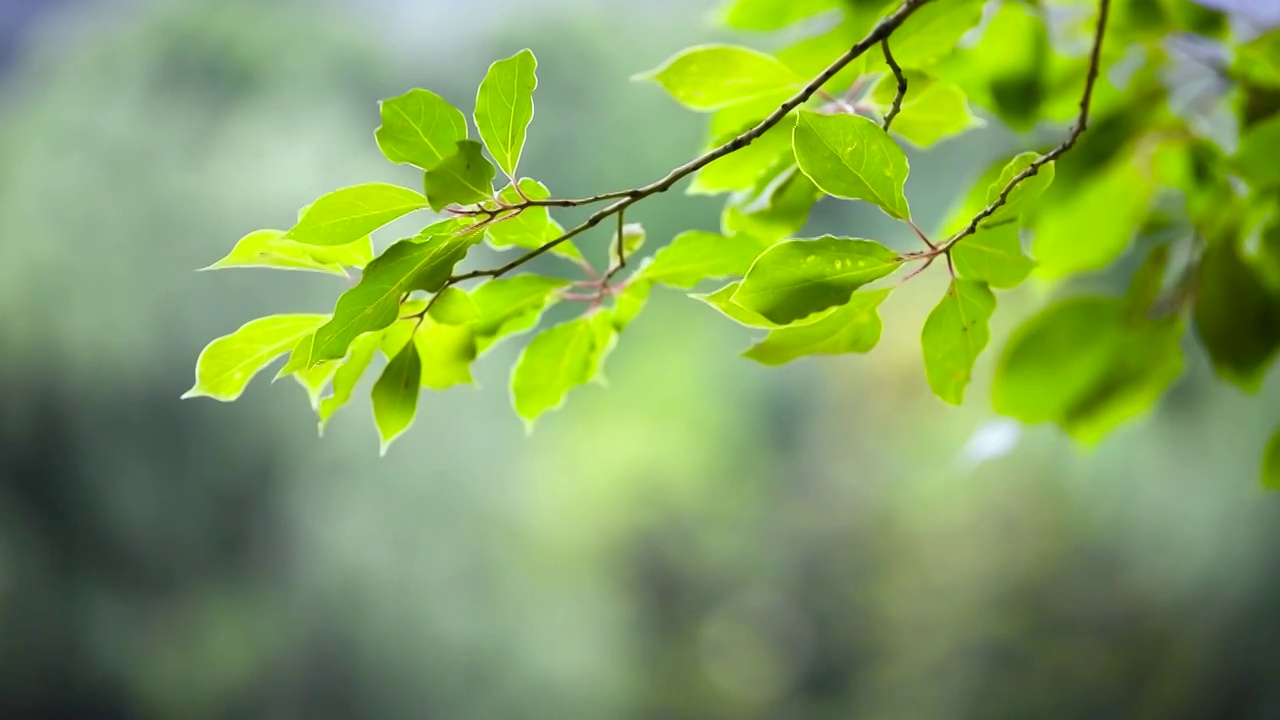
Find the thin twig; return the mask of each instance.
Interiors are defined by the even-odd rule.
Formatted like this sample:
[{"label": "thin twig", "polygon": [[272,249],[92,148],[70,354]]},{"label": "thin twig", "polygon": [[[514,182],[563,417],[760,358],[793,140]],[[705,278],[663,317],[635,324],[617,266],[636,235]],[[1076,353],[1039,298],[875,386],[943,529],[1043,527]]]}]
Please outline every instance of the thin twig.
[{"label": "thin twig", "polygon": [[939,248],[938,252],[948,253],[956,243],[977,231],[979,225],[1007,202],[1012,191],[1018,184],[1035,175],[1041,167],[1061,156],[1073,147],[1088,127],[1090,105],[1094,88],[1100,71],[1100,57],[1110,6],[1111,0],[1099,0],[1099,11],[1084,89],[1079,105],[1080,111],[1077,119],[1066,138],[1057,146],[1035,160],[1025,169],[1013,177],[1002,190],[998,197],[972,218],[970,222]]},{"label": "thin twig", "polygon": [[891,124],[900,112],[903,100],[908,89],[908,81],[902,69],[892,55],[887,37],[881,40],[881,46],[886,63],[893,73],[897,81],[896,93],[890,109],[883,118],[882,127],[887,133]]},{"label": "thin twig", "polygon": [[453,276],[449,281],[449,285],[470,279],[501,276],[581,234],[593,228],[605,219],[623,212],[632,205],[652,195],[666,192],[679,181],[715,161],[744,148],[779,123],[788,115],[811,98],[838,73],[873,46],[889,36],[913,13],[931,0],[905,0],[896,10],[879,21],[864,38],[840,56],[802,88],[753,127],[727,142],[672,170],[665,176],[649,184],[630,190],[594,196],[583,201],[535,201],[540,204],[551,206],[573,206],[617,198],[615,202],[595,212],[578,225],[552,240],[499,267],[472,271]]}]

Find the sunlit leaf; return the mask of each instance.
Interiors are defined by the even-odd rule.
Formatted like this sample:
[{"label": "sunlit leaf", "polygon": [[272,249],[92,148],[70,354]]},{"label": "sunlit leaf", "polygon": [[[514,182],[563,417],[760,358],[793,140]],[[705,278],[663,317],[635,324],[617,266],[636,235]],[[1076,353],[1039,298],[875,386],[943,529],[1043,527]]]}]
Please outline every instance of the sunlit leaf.
[{"label": "sunlit leaf", "polygon": [[[918,147],[927,148],[941,140],[983,125],[982,121],[973,115],[963,91],[955,85],[935,79],[923,73],[907,70],[908,91],[901,105],[900,112],[893,121],[892,131]],[[870,97],[882,115],[889,112],[897,91],[897,78],[891,73],[883,76],[872,91]]]},{"label": "sunlit leaf", "polygon": [[888,290],[854,292],[849,302],[809,324],[775,329],[762,341],[754,345],[742,355],[765,365],[781,365],[807,355],[828,355],[869,352],[878,343],[882,328],[877,308],[888,295]]},{"label": "sunlit leaf", "polygon": [[989,341],[990,335],[988,323],[996,307],[995,296],[985,283],[966,280],[953,280],[943,299],[930,314],[924,324],[921,337],[926,372],[930,386],[938,397],[951,404],[961,405],[965,389],[970,380],[974,363]]},{"label": "sunlit leaf", "polygon": [[741,234],[731,237],[700,231],[689,231],[679,235],[668,245],[655,254],[651,263],[644,268],[642,276],[648,280],[687,289],[706,279],[745,275],[753,262],[772,242]]},{"label": "sunlit leaf", "polygon": [[492,182],[496,174],[494,167],[482,154],[482,146],[479,142],[464,140],[456,143],[455,151],[424,174],[424,188],[432,210],[439,211],[452,204],[463,205],[493,198]]},{"label": "sunlit leaf", "polygon": [[768,31],[779,29],[822,12],[839,7],[839,0],[730,0],[723,10],[723,21],[732,27],[744,30]]},{"label": "sunlit leaf", "polygon": [[[711,163],[696,173],[687,191],[690,194],[715,194],[727,192],[749,190],[763,177],[782,163],[791,161],[791,133],[794,126],[794,118],[788,117],[772,127],[750,144]],[[747,125],[713,138],[712,147],[718,147],[751,127]]]},{"label": "sunlit leaf", "polygon": [[572,388],[588,383],[598,373],[601,357],[608,347],[591,317],[584,316],[555,326],[538,334],[523,351],[515,366],[512,376],[512,394],[515,410],[530,429],[536,419],[544,413],[561,407],[568,393]]},{"label": "sunlit leaf", "polygon": [[983,227],[973,234],[960,240],[951,250],[951,256],[956,270],[962,278],[984,282],[995,288],[1011,288],[1023,282],[1035,267],[1035,262],[1023,253],[1017,226],[1011,223],[991,227]]},{"label": "sunlit leaf", "polygon": [[267,365],[287,352],[329,318],[325,315],[296,314],[268,316],[248,322],[230,334],[213,340],[202,350],[196,363],[195,384],[182,398],[207,397],[226,402],[235,400],[242,394],[249,381]]},{"label": "sunlit leaf", "polygon": [[480,318],[471,326],[477,339],[477,351],[482,354],[499,340],[525,331],[535,326],[542,312],[553,300],[555,291],[569,285],[567,280],[528,274],[492,280],[476,288],[471,294],[471,299],[480,312]]},{"label": "sunlit leaf", "polygon": [[985,0],[941,0],[926,3],[909,16],[893,35],[890,41],[893,54],[899,65],[904,68],[916,68],[923,67],[954,50],[962,36],[981,21]]},{"label": "sunlit leaf", "polygon": [[769,247],[753,264],[732,299],[735,303],[755,312],[776,323],[790,323],[831,307],[845,304],[856,288],[894,272],[903,261],[896,253],[873,241],[826,236],[818,239],[785,241]]},{"label": "sunlit leaf", "polygon": [[474,117],[476,126],[485,145],[500,167],[510,178],[514,179],[525,142],[527,130],[534,113],[533,93],[537,85],[536,71],[537,63],[532,51],[525,49],[511,57],[493,63],[479,87]]},{"label": "sunlit leaf", "polygon": [[1128,245],[1147,211],[1152,192],[1151,181],[1126,159],[1121,159],[1101,175],[1097,176],[1060,202],[1042,205],[1034,221],[1035,236],[1031,248],[1041,274],[1054,278],[1101,268],[1119,256]]},{"label": "sunlit leaf", "polygon": [[901,148],[873,121],[857,115],[825,115],[801,110],[793,136],[793,145],[798,166],[821,189],[834,196],[874,203],[892,217],[903,219],[911,216],[903,190],[908,172],[907,160]]},{"label": "sunlit leaf", "polygon": [[694,110],[709,111],[735,104],[766,98],[785,97],[798,89],[805,81],[776,58],[753,49],[726,45],[706,45],[686,49],[670,59],[658,69],[638,75],[636,79],[652,81],[662,86],[679,102]]},{"label": "sunlit leaf", "polygon": [[[562,235],[563,229],[552,220],[547,207],[534,205],[526,208],[517,213],[511,212],[502,215],[486,229],[490,244],[497,248],[511,247],[536,248]],[[529,178],[522,178],[519,182],[521,193],[512,185],[507,185],[499,192],[498,199],[506,205],[517,205],[526,199],[535,201],[548,199],[551,193],[540,183]],[[577,247],[571,242],[563,242],[548,251],[580,263],[585,261]]]},{"label": "sunlit leaf", "polygon": [[344,293],[338,300],[333,319],[316,331],[310,354],[305,358],[303,367],[307,367],[319,361],[344,357],[352,341],[361,334],[388,327],[397,319],[401,299],[412,291],[436,292],[440,290],[458,263],[478,238],[475,233],[461,236],[434,236],[423,242],[404,240],[393,245],[366,267],[359,283]]},{"label": "sunlit leaf", "polygon": [[619,332],[625,329],[630,323],[641,311],[647,302],[653,282],[643,277],[636,277],[628,281],[615,297],[614,304],[610,317],[614,329]]},{"label": "sunlit leaf", "polygon": [[368,367],[377,351],[380,339],[379,333],[368,333],[357,338],[350,344],[350,350],[333,375],[331,385],[331,394],[321,400],[317,411],[319,419],[319,432],[323,434],[324,429],[332,415],[349,401],[356,385]]},{"label": "sunlit leaf", "polygon": [[727,203],[720,222],[726,235],[746,234],[766,241],[775,241],[799,232],[805,225],[813,206],[824,195],[803,172],[795,168],[781,176],[758,197],[744,203]]},{"label": "sunlit leaf", "polygon": [[290,374],[306,391],[313,410],[318,410],[323,394],[329,383],[340,366],[340,361],[327,361],[316,365],[309,369]]},{"label": "sunlit leaf", "polygon": [[404,215],[427,207],[426,198],[411,190],[383,183],[371,183],[342,189],[326,195],[315,201],[285,237],[303,244],[328,246],[349,244],[362,240],[375,230]]},{"label": "sunlit leaf", "polygon": [[309,245],[286,239],[284,230],[258,230],[243,237],[226,256],[204,269],[211,270],[239,267],[252,267],[316,271],[345,276],[344,267],[362,268],[372,259],[373,253],[371,242],[368,237],[345,245],[333,246]]},{"label": "sunlit leaf", "polygon": [[[1055,163],[1051,161],[1039,167],[1036,173],[1020,181],[1009,193],[1006,202],[983,221],[983,226],[992,226],[1014,221],[1052,184],[1055,178]],[[994,203],[1012,180],[1025,170],[1040,156],[1036,153],[1028,152],[1015,156],[1002,170],[998,179],[989,186],[986,201],[988,205]]]},{"label": "sunlit leaf", "polygon": [[376,132],[376,140],[385,157],[395,163],[412,164],[426,171],[454,152],[455,144],[467,138],[467,126],[463,113],[435,94],[424,89],[414,89],[402,95],[383,101],[380,106],[382,123]]},{"label": "sunlit leaf", "polygon": [[412,424],[417,408],[420,391],[419,382],[422,371],[422,363],[416,343],[406,343],[402,349],[391,359],[374,385],[371,394],[375,422],[381,441],[380,453],[384,455],[392,442],[402,434]]}]

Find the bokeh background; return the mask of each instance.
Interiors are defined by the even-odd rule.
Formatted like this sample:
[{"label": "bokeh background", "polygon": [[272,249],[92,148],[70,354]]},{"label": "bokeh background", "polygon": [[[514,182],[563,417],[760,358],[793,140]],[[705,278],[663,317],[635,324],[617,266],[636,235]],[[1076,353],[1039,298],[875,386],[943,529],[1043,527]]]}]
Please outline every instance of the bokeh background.
[{"label": "bokeh background", "polygon": [[[994,417],[987,397],[992,361],[1012,325],[1065,288],[1032,285],[1003,297],[993,340],[961,410],[930,396],[918,348],[919,323],[943,290],[938,275],[904,285],[884,306],[886,333],[874,353],[762,368],[736,356],[752,336],[699,303],[660,289],[609,360],[609,386],[580,389],[529,437],[509,408],[506,381],[518,341],[480,363],[477,386],[424,396],[415,427],[380,460],[366,394],[338,415],[322,439],[300,386],[258,378],[240,402],[180,401],[203,343],[265,313],[325,310],[342,287],[326,276],[251,270],[196,274],[250,229],[287,225],[297,208],[333,188],[374,180],[415,183],[408,170],[385,163],[373,142],[378,100],[422,85],[468,111],[487,63],[527,45],[541,60],[537,112],[523,169],[570,197],[652,180],[698,150],[703,122],[631,76],[691,43],[731,37],[711,24],[712,0],[136,0],[0,0],[0,718],[1278,718],[1280,710],[1280,499],[1259,490],[1256,463],[1276,418],[1280,378],[1252,398],[1214,380],[1202,352],[1188,340],[1186,374],[1150,416],[1085,449],[1050,427],[1017,428]],[[1020,142],[994,125],[913,157],[908,193],[926,225],[936,223],[982,167]],[[671,193],[636,210],[656,247],[684,228],[716,229],[717,202]],[[854,203],[823,203],[810,228],[908,245],[900,230]],[[1109,291],[1109,275],[1075,285]],[[600,254],[604,236],[582,243]]]}]

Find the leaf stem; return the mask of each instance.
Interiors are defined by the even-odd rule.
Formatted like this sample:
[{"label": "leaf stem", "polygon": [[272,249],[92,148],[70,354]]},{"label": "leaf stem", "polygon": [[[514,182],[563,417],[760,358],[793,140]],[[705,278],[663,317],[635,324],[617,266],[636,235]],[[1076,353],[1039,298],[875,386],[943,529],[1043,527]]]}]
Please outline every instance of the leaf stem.
[{"label": "leaf stem", "polygon": [[903,71],[894,58],[890,49],[888,38],[881,39],[881,46],[885,62],[891,70],[897,81],[896,93],[890,109],[885,115],[882,122],[882,129],[887,133],[893,121],[900,113],[902,104],[908,89],[908,81]]}]

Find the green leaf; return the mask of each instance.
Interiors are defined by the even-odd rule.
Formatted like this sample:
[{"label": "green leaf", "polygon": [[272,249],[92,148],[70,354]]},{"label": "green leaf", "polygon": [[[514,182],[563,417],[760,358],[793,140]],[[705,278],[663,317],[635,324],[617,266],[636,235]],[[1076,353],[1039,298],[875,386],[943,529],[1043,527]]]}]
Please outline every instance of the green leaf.
[{"label": "green leaf", "polygon": [[1280,186],[1280,163],[1275,162],[1276,149],[1280,147],[1280,112],[1266,120],[1259,122],[1248,129],[1241,137],[1239,147],[1231,162],[1235,169],[1252,188],[1259,190]]},{"label": "green leaf", "polygon": [[537,86],[536,70],[537,62],[533,53],[526,48],[512,57],[493,62],[478,89],[474,119],[479,133],[490,153],[508,176],[514,180],[526,138],[527,129],[534,115],[533,93]]},{"label": "green leaf", "polygon": [[1049,279],[1104,268],[1121,254],[1128,245],[1146,214],[1153,189],[1150,181],[1126,157],[1122,159],[1060,201],[1042,204],[1034,220],[1034,237],[1031,254],[1037,259],[1039,273]]},{"label": "green leaf", "polygon": [[[783,163],[791,163],[791,135],[794,124],[794,116],[788,116],[745,147],[721,158],[700,169],[694,176],[686,194],[695,195],[712,195],[725,192],[750,190],[763,177]],[[754,126],[757,122],[750,122],[714,137],[707,150],[724,144]]]},{"label": "green leaf", "polygon": [[285,238],[285,232],[277,230],[259,230],[244,236],[234,247],[229,254],[202,270],[214,270],[237,267],[252,267],[315,271],[346,276],[343,266],[362,268],[372,259],[373,251],[370,239],[366,237],[350,244],[330,247],[303,244]]},{"label": "green leaf", "polygon": [[777,323],[787,324],[834,306],[845,304],[855,290],[865,284],[890,274],[902,264],[902,257],[874,241],[825,236],[818,239],[785,241],[774,245],[758,257],[732,298],[734,302]]},{"label": "green leaf", "polygon": [[430,307],[428,313],[429,317],[442,324],[449,325],[462,325],[470,323],[480,318],[479,310],[466,292],[455,287],[449,287],[442,290]]},{"label": "green leaf", "polygon": [[613,327],[618,332],[624,330],[641,311],[646,304],[652,288],[652,281],[640,277],[636,277],[629,280],[619,293],[614,297],[614,305],[609,317]]},{"label": "green leaf", "polygon": [[1013,224],[1005,224],[994,227],[982,227],[972,235],[962,239],[951,249],[951,257],[957,272],[963,278],[987,283],[994,288],[1011,288],[1023,282],[1035,267],[1035,262],[1023,253],[1017,226]]},{"label": "green leaf", "polygon": [[[417,347],[421,363],[420,386],[436,390],[442,390],[458,385],[473,385],[471,365],[478,355],[474,332],[471,326],[448,325],[437,322],[429,317],[420,323],[416,318],[399,321],[385,331],[381,345],[384,352],[389,356],[396,356],[412,338]],[[411,303],[407,303],[404,311],[407,316],[421,308],[411,308]]]},{"label": "green leaf", "polygon": [[[811,78],[816,76],[828,67],[830,63],[867,35],[877,20],[877,8],[860,8],[848,13],[842,22],[825,33],[803,39],[780,50],[776,57],[800,77]],[[858,78],[866,73],[872,53],[868,52],[852,61],[823,85],[823,89],[835,94],[841,94],[848,90]]]},{"label": "green leaf", "polygon": [[515,410],[530,430],[534,421],[545,412],[561,407],[569,391],[590,381],[598,372],[601,358],[608,348],[608,343],[602,336],[591,317],[580,317],[545,330],[535,337],[520,355],[512,373],[512,393]]},{"label": "green leaf", "polygon": [[1181,319],[1174,315],[1151,321],[1133,322],[1127,318],[1127,304],[1119,298],[1077,297],[1055,304],[1028,320],[1013,334],[998,363],[992,392],[995,411],[1026,423],[1055,422],[1082,442],[1095,442],[1116,426],[1145,412],[1182,371],[1182,357],[1179,345],[1183,330]]},{"label": "green leaf", "polygon": [[1262,464],[1261,479],[1262,484],[1265,488],[1273,490],[1280,490],[1280,429],[1277,430],[1270,439],[1266,447]]},{"label": "green leaf", "polygon": [[385,157],[394,163],[411,164],[428,171],[453,152],[457,142],[467,138],[466,120],[463,113],[432,92],[421,89],[414,89],[402,95],[384,101],[379,105],[382,123],[376,132],[376,140]]},{"label": "green leaf", "polygon": [[658,69],[638,75],[634,79],[652,81],[662,86],[679,102],[696,111],[710,111],[740,103],[789,95],[802,87],[804,80],[775,58],[750,48],[725,45],[705,45],[688,49],[674,56]]},{"label": "green leaf", "polygon": [[[564,234],[562,228],[551,219],[547,206],[530,206],[517,213],[507,213],[488,226],[487,233],[491,245],[496,248],[515,246],[534,249]],[[529,178],[521,178],[519,184],[524,197],[510,184],[501,190],[498,197],[504,204],[515,205],[527,198],[531,200],[547,200],[550,196],[548,189],[540,183]],[[580,263],[585,262],[578,248],[571,242],[563,242],[554,247],[550,252]]]},{"label": "green leaf", "polygon": [[1158,298],[1163,285],[1170,254],[1169,244],[1161,244],[1152,248],[1134,274],[1124,298],[1126,306],[1126,317],[1133,321],[1140,321],[1150,313]]},{"label": "green leaf", "polygon": [[902,68],[921,68],[954,51],[961,38],[981,20],[985,0],[943,0],[926,3],[907,18],[893,35],[890,44],[894,57]]},{"label": "green leaf", "polygon": [[310,314],[268,316],[248,322],[232,333],[213,340],[201,352],[196,363],[195,384],[181,398],[208,397],[225,402],[234,401],[242,394],[249,381],[267,365],[287,352],[302,338],[308,335],[327,320],[329,316]]},{"label": "green leaf", "polygon": [[375,230],[407,214],[427,207],[426,198],[411,190],[383,183],[371,183],[342,189],[321,197],[312,204],[295,226],[284,237],[302,244],[328,246],[345,245],[362,240]]},{"label": "green leaf", "polygon": [[770,332],[766,338],[743,353],[745,357],[770,366],[781,365],[807,355],[829,355],[869,352],[878,342],[883,327],[877,309],[889,293],[888,289],[853,294],[849,302],[810,324],[780,328]]},{"label": "green leaf", "polygon": [[1208,352],[1218,374],[1248,392],[1257,391],[1280,346],[1280,298],[1267,287],[1261,278],[1241,257],[1231,236],[1214,239],[1204,251],[1200,261],[1194,315],[1197,334]]},{"label": "green leaf", "polygon": [[419,383],[422,372],[422,363],[416,343],[407,343],[387,365],[373,387],[371,395],[375,422],[381,441],[380,453],[384,455],[392,442],[404,432],[413,422],[420,392]]},{"label": "green leaf", "polygon": [[927,377],[931,387],[938,397],[951,404],[960,405],[976,359],[989,342],[990,335],[988,323],[996,307],[995,296],[984,283],[967,280],[953,280],[940,304],[930,313],[923,327],[921,339]]},{"label": "green leaf", "polygon": [[301,370],[290,374],[304,389],[307,393],[313,410],[318,410],[324,391],[340,366],[340,361],[331,361],[320,363],[307,370]]},{"label": "green leaf", "polygon": [[641,277],[654,282],[659,282],[679,288],[688,289],[705,279],[744,275],[758,256],[773,243],[749,235],[739,234],[732,237],[701,231],[689,231],[679,235],[668,245],[657,252],[650,263],[640,273]]},{"label": "green leaf", "polygon": [[788,25],[838,7],[838,0],[730,0],[723,12],[723,21],[732,27],[743,30],[766,31],[778,30]]},{"label": "green leaf", "polygon": [[[622,237],[623,252],[625,257],[629,257],[639,250],[643,246],[646,239],[646,232],[642,224],[638,223],[625,223],[621,229]],[[618,240],[617,231],[615,230],[612,247],[616,248]]]},{"label": "green leaf", "polygon": [[397,319],[401,298],[412,291],[436,292],[441,289],[458,263],[478,238],[477,233],[467,235],[430,237],[424,242],[405,240],[398,242],[369,264],[358,283],[339,298],[333,318],[317,330],[309,354],[305,356],[304,368],[324,360],[344,357],[352,341],[361,334],[386,328]]},{"label": "green leaf", "polygon": [[777,182],[763,192],[754,201],[743,203],[730,203],[726,205],[721,222],[725,235],[746,234],[771,242],[793,235],[803,228],[814,205],[824,194],[809,178],[796,168],[779,177]]},{"label": "green leaf", "polygon": [[[985,227],[998,225],[1016,220],[1030,204],[1034,203],[1053,182],[1055,177],[1055,164],[1051,161],[1038,168],[1035,174],[1019,182],[1010,192],[1007,201],[981,224]],[[1015,156],[1002,170],[997,180],[989,186],[986,201],[987,206],[996,201],[1003,190],[1013,179],[1039,158],[1039,153],[1027,152]]]},{"label": "green leaf", "polygon": [[[900,112],[893,121],[891,130],[918,147],[927,148],[946,138],[954,136],[985,124],[973,114],[963,91],[955,85],[935,79],[923,73],[906,70],[905,75],[908,81],[908,91],[901,105]],[[881,115],[889,113],[897,91],[897,78],[891,74],[885,74],[870,94]]]},{"label": "green leaf", "polygon": [[477,339],[477,351],[482,354],[501,339],[526,331],[536,325],[542,312],[554,298],[555,291],[568,285],[568,280],[529,274],[507,278],[491,280],[476,288],[470,295],[480,314],[480,319],[475,322],[472,329]]},{"label": "green leaf", "polygon": [[876,204],[892,217],[906,220],[911,214],[903,191],[908,171],[907,159],[900,147],[883,132],[877,124],[864,117],[852,115],[825,115],[801,110],[793,137],[793,147],[799,167],[817,186],[828,194],[843,198],[864,200]]},{"label": "green leaf", "polygon": [[359,337],[351,343],[350,350],[333,375],[331,394],[320,401],[318,412],[319,421],[318,426],[319,432],[322,436],[324,429],[332,415],[349,401],[356,385],[370,364],[378,348],[381,337],[381,333],[369,333]]},{"label": "green leaf", "polygon": [[482,145],[477,141],[464,140],[456,143],[455,151],[424,174],[424,188],[431,207],[434,211],[440,211],[452,204],[464,205],[490,199],[493,195],[492,182],[496,174],[494,166],[482,156]]}]

